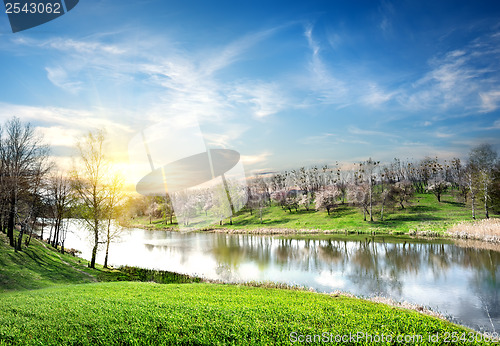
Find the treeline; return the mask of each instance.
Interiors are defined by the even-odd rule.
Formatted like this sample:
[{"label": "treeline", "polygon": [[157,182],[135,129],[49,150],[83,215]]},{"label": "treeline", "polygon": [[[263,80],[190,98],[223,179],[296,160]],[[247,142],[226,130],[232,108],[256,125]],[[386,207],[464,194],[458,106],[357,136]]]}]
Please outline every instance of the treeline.
[{"label": "treeline", "polygon": [[433,193],[440,203],[443,194],[450,192],[461,202],[471,206],[471,217],[475,220],[477,208],[481,207],[484,211],[485,217],[489,218],[490,209],[498,213],[500,209],[500,162],[494,149],[488,144],[482,144],[475,147],[470,151],[466,163],[457,158],[441,161],[437,158],[426,158],[417,162],[395,159],[386,165],[371,159],[355,164],[348,168],[344,168],[337,164],[333,167],[328,166],[305,168],[266,175],[261,175],[249,180],[247,209],[251,210],[260,210],[274,201],[290,212],[302,208],[307,209],[326,210],[328,214],[340,204],[350,203],[360,208],[364,215],[364,220],[374,221],[373,207],[377,205],[380,210],[380,220],[383,220],[385,207],[397,205],[403,210],[415,193]]},{"label": "treeline", "polygon": [[[348,204],[358,207],[363,213],[365,221],[384,220],[384,212],[389,206],[405,209],[416,193],[425,193],[434,194],[439,203],[443,194],[452,194],[458,201],[471,208],[471,216],[474,220],[479,207],[487,219],[491,211],[500,213],[500,162],[494,149],[488,144],[481,144],[471,149],[465,161],[458,158],[443,160],[428,157],[419,161],[404,161],[396,159],[386,165],[371,159],[346,167],[337,163],[335,166],[307,167],[277,173],[261,174],[248,179],[245,190],[232,194],[245,203],[245,210],[251,213],[257,212],[262,220],[263,209],[273,204],[281,206],[284,210],[290,212],[304,209],[326,210],[328,215],[340,205]],[[166,224],[173,223],[174,210],[169,195],[161,196],[137,197],[128,201],[128,218],[139,216],[147,216],[151,219],[164,218]],[[214,213],[214,208],[221,203],[214,200],[209,191],[201,190],[193,197],[189,210],[194,214]],[[375,216],[375,206],[379,216]]]},{"label": "treeline", "polygon": [[23,123],[15,117],[0,125],[0,231],[6,234],[12,247],[19,252],[23,245],[28,247],[32,237],[39,237],[63,252],[70,218],[81,221],[84,226],[92,232],[94,249],[91,266],[95,266],[95,257],[98,244],[106,244],[106,264],[110,241],[117,236],[117,229],[110,226],[112,220],[118,217],[121,199],[121,180],[118,175],[111,174],[109,163],[103,154],[104,132],[90,133],[79,141],[78,148],[80,155],[72,170],[68,172],[58,171],[55,164],[49,157],[50,150],[34,127],[28,123]]}]

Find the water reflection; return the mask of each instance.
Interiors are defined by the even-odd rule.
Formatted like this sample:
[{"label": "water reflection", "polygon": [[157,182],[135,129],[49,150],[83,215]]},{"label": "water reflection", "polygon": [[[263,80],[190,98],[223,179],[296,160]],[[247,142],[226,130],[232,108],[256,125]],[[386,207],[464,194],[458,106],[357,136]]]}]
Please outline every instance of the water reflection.
[{"label": "water reflection", "polygon": [[[398,300],[403,300],[427,306],[455,317],[457,321],[479,330],[500,330],[499,273],[500,251],[490,248],[480,249],[445,242],[404,239],[364,237],[354,241],[333,237],[311,239],[277,238],[262,236],[190,233],[181,233],[133,229],[117,244],[113,244],[110,250],[110,264],[115,265],[130,265],[174,271],[227,281],[274,281],[305,286],[328,292],[338,289],[365,296],[380,295]],[[76,225],[66,241],[68,246],[82,250],[84,257],[90,258],[90,247],[85,240],[78,237],[79,231]]]}]

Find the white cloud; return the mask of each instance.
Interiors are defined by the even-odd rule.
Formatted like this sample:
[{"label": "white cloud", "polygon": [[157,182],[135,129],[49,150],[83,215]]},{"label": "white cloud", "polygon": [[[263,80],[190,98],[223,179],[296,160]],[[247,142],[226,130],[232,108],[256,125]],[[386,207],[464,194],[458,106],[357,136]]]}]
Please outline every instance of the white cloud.
[{"label": "white cloud", "polygon": [[272,154],[271,152],[267,151],[266,151],[259,154],[251,155],[242,155],[241,158],[242,162],[246,165],[250,166],[259,163],[266,162]]},{"label": "white cloud", "polygon": [[330,70],[322,60],[320,54],[321,46],[314,40],[312,32],[313,27],[309,25],[305,29],[304,34],[306,38],[312,54],[309,64],[310,78],[306,83],[308,83],[311,90],[315,92],[316,101],[328,104],[344,104],[349,103],[346,99],[348,91],[347,85],[341,80],[333,76]]},{"label": "white cloud", "polygon": [[382,90],[379,86],[374,83],[370,83],[369,87],[365,94],[360,99],[366,104],[373,106],[378,106],[389,101],[394,98],[398,91],[388,92]]},{"label": "white cloud", "polygon": [[254,82],[236,84],[228,93],[228,100],[240,104],[245,104],[249,105],[254,116],[261,119],[278,112],[290,106],[290,103],[286,95],[282,92],[282,88],[276,83]]},{"label": "white cloud", "polygon": [[481,99],[481,110],[484,112],[490,112],[494,111],[500,107],[500,90],[492,90],[490,91],[484,92],[480,92],[479,95]]},{"label": "white cloud", "polygon": [[62,146],[71,147],[75,146],[78,138],[85,134],[81,129],[68,129],[67,127],[57,126],[51,126],[47,127],[39,126],[37,130],[44,138],[47,143],[52,146]]},{"label": "white cloud", "polygon": [[60,88],[72,94],[76,94],[80,91],[82,87],[82,83],[78,81],[73,81],[69,80],[67,73],[62,67],[53,67],[55,68],[46,67],[47,74],[47,78],[55,85]]},{"label": "white cloud", "polygon": [[348,132],[352,134],[368,136],[390,137],[399,138],[400,138],[400,136],[393,133],[384,132],[371,130],[364,130],[359,128],[355,126],[351,126],[348,128]]}]

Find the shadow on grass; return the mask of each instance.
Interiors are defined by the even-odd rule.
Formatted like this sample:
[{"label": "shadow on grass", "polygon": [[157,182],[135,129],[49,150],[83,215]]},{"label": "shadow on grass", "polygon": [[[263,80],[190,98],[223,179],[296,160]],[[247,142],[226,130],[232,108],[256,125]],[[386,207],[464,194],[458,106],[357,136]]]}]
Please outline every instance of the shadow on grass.
[{"label": "shadow on grass", "polygon": [[414,205],[415,206],[411,206],[407,207],[408,212],[413,213],[414,213],[435,212],[440,210],[437,208],[432,206]]},{"label": "shadow on grass", "polygon": [[357,210],[351,207],[345,206],[340,206],[330,211],[330,215],[326,214],[327,217],[334,219],[345,217],[345,216],[357,214]]},{"label": "shadow on grass", "polygon": [[465,207],[465,204],[461,202],[451,201],[443,201],[441,202],[447,204],[457,207],[463,207],[461,208]]}]

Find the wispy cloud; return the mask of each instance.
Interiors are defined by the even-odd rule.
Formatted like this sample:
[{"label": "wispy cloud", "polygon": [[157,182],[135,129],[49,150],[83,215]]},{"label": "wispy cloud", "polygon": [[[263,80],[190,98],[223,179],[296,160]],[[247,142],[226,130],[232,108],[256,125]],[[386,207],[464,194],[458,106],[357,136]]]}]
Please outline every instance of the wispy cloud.
[{"label": "wispy cloud", "polygon": [[386,137],[400,138],[402,136],[396,135],[393,133],[378,131],[361,129],[355,126],[351,126],[348,128],[348,132],[352,134],[367,136],[371,136]]},{"label": "wispy cloud", "polygon": [[264,152],[258,154],[250,155],[242,155],[241,159],[245,165],[251,166],[260,163],[267,162],[267,161],[272,154],[272,153],[268,151],[264,151]]},{"label": "wispy cloud", "polygon": [[47,78],[56,86],[68,92],[73,94],[77,94],[81,90],[82,86],[82,82],[78,81],[71,81],[68,77],[67,71],[60,67],[46,67],[47,74]]},{"label": "wispy cloud", "polygon": [[465,113],[469,112],[491,112],[499,108],[500,100],[500,92],[497,86],[500,79],[500,71],[497,63],[500,58],[500,50],[494,47],[494,41],[500,45],[500,38],[495,38],[487,35],[460,48],[448,52],[440,57],[435,57],[429,60],[430,69],[425,75],[414,82],[410,87],[402,89],[397,98],[406,108],[417,110],[431,109],[443,111],[453,109],[460,110]]},{"label": "wispy cloud", "polygon": [[490,90],[492,91],[480,92],[479,94],[481,101],[481,110],[484,112],[492,112],[496,110],[500,107],[500,90]]},{"label": "wispy cloud", "polygon": [[387,92],[381,88],[381,87],[374,83],[370,83],[366,91],[361,97],[362,102],[370,106],[379,106],[389,101],[395,97],[398,93],[398,91]]},{"label": "wispy cloud", "polygon": [[328,104],[346,104],[346,97],[348,93],[347,85],[342,81],[334,76],[331,71],[323,61],[320,55],[321,48],[319,44],[313,37],[313,25],[309,25],[305,27],[304,35],[307,40],[311,52],[311,56],[309,64],[309,69],[311,76],[309,81],[310,89],[315,92],[317,101]]}]

